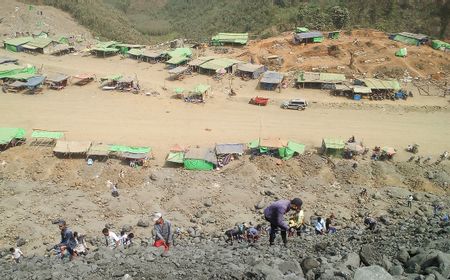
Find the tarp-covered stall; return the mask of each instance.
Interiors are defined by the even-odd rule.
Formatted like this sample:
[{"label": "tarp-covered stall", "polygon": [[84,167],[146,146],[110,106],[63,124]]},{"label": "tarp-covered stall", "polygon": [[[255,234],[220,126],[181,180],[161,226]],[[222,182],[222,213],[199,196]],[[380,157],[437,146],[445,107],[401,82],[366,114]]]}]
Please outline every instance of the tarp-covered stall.
[{"label": "tarp-covered stall", "polygon": [[53,146],[57,139],[58,140],[62,138],[64,138],[64,132],[60,131],[51,131],[38,129],[34,129],[32,133],[31,137],[33,140],[32,144],[36,146]]},{"label": "tarp-covered stall", "polygon": [[9,39],[4,41],[4,48],[9,51],[15,52],[19,52],[23,51],[23,45],[27,44],[29,42],[34,39],[31,37],[19,37],[17,38]]},{"label": "tarp-covered stall", "polygon": [[80,142],[78,141],[68,141],[58,140],[53,150],[53,152],[57,155],[82,155],[87,153],[92,143],[89,141],[84,141]]},{"label": "tarp-covered stall", "polygon": [[248,33],[218,33],[217,35],[212,37],[211,42],[212,46],[221,46],[226,44],[239,45],[246,45],[248,41],[249,35],[248,37]]},{"label": "tarp-covered stall", "polygon": [[310,32],[306,32],[298,33],[294,34],[293,41],[294,44],[300,44],[305,43],[303,44],[312,43],[318,43],[323,42],[324,38],[322,32],[316,31],[312,31]]},{"label": "tarp-covered stall", "polygon": [[22,128],[6,128],[0,127],[0,149],[2,150],[7,148],[10,146],[14,146],[19,144],[25,142],[25,137],[26,131]]},{"label": "tarp-covered stall", "polygon": [[112,154],[127,161],[131,167],[146,166],[147,160],[152,157],[151,152],[151,147],[137,147],[133,146],[115,145],[110,145],[109,150]]},{"label": "tarp-covered stall", "polygon": [[163,54],[162,52],[154,51],[144,50],[140,56],[143,61],[151,63],[156,63],[162,60],[163,60]]},{"label": "tarp-covered stall", "polygon": [[216,144],[215,148],[216,156],[217,154],[218,166],[220,167],[226,165],[237,157],[243,155],[243,154],[245,150],[245,145],[243,144],[236,144],[232,143],[234,144]]},{"label": "tarp-covered stall", "polygon": [[232,73],[233,71],[233,66],[241,62],[238,60],[227,58],[214,58],[216,59],[209,60],[203,63],[199,66],[199,72],[202,73],[211,74],[215,74],[220,70],[224,70],[228,73]]},{"label": "tarp-covered stall", "polygon": [[276,90],[278,87],[281,91],[281,83],[283,82],[284,76],[283,74],[277,72],[271,71],[266,71],[262,76],[259,83],[261,88],[261,89],[268,90]]},{"label": "tarp-covered stall", "polygon": [[324,138],[322,141],[322,153],[328,155],[330,155],[338,157],[342,157],[344,153],[345,145],[345,144],[344,140],[340,139],[330,138]]},{"label": "tarp-covered stall", "polygon": [[[37,71],[35,67],[30,65],[22,66],[24,65],[7,64],[4,64],[0,65],[0,79],[11,79],[18,80],[15,75],[22,74],[28,74],[33,76],[35,75]],[[31,77],[29,75],[27,79]]]},{"label": "tarp-covered stall", "polygon": [[257,139],[252,141],[248,144],[248,148],[252,149],[253,153],[257,155],[262,154],[266,154],[271,156],[275,156],[281,158],[285,160],[292,158],[296,154],[300,154],[298,155],[304,154],[305,150],[305,145],[290,140],[286,140],[279,138],[265,138],[261,139]]},{"label": "tarp-covered stall", "polygon": [[217,164],[217,159],[213,149],[207,148],[192,148],[186,152],[184,160],[184,165],[185,169],[190,170],[213,170]]},{"label": "tarp-covered stall", "polygon": [[94,74],[86,73],[81,73],[83,74],[79,74],[72,77],[72,83],[79,86],[83,86],[95,80],[95,76]]},{"label": "tarp-covered stall", "polygon": [[101,143],[99,143],[93,142],[91,146],[86,154],[88,158],[106,159],[109,156],[110,152],[110,145]]},{"label": "tarp-covered stall", "polygon": [[312,72],[300,72],[298,76],[297,75],[296,86],[299,88],[308,88],[329,89],[333,89],[334,85],[341,84],[347,80],[344,74],[334,73]]},{"label": "tarp-covered stall", "polygon": [[427,43],[429,41],[429,37],[427,35],[421,34],[417,34],[406,32],[401,32],[390,37],[391,39],[410,45],[420,46],[419,45]]},{"label": "tarp-covered stall", "polygon": [[186,148],[182,147],[179,145],[174,145],[170,150],[166,158],[166,161],[169,162],[179,164],[183,164],[186,151]]},{"label": "tarp-covered stall", "polygon": [[53,74],[55,75],[51,75],[46,78],[46,83],[50,89],[59,90],[63,89],[64,88],[68,85],[68,82],[69,76],[68,76],[64,74]]},{"label": "tarp-covered stall", "polygon": [[258,79],[263,73],[267,71],[267,67],[263,65],[247,63],[241,63],[237,65],[237,70],[236,75],[241,77],[245,79],[247,78],[252,79]]},{"label": "tarp-covered stall", "polygon": [[196,103],[200,103],[204,102],[209,90],[210,90],[211,86],[204,84],[198,84],[188,95],[185,99],[184,101],[187,102]]},{"label": "tarp-covered stall", "polygon": [[450,51],[450,43],[448,43],[443,41],[437,40],[433,40],[432,43],[432,48],[435,49],[445,51]]}]

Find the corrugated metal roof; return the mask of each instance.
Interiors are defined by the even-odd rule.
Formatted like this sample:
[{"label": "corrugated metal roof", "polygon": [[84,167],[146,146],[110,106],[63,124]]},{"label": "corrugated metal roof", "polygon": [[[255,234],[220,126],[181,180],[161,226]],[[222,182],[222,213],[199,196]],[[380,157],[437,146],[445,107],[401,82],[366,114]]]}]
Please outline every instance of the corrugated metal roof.
[{"label": "corrugated metal roof", "polygon": [[188,65],[193,66],[199,66],[206,62],[216,59],[215,57],[200,57],[198,58],[193,60],[188,63]]},{"label": "corrugated metal roof", "polygon": [[244,152],[244,148],[245,148],[244,144],[217,144],[215,148],[216,152],[216,154],[220,155],[223,154],[243,154]]},{"label": "corrugated metal roof", "polygon": [[311,72],[310,72],[303,72],[299,74],[297,78],[297,82],[314,83],[337,83],[344,82],[346,79],[344,74],[334,73]]},{"label": "corrugated metal roof", "polygon": [[26,44],[29,45],[33,46],[37,48],[44,48],[46,47],[53,42],[53,40],[49,38],[36,38]]}]

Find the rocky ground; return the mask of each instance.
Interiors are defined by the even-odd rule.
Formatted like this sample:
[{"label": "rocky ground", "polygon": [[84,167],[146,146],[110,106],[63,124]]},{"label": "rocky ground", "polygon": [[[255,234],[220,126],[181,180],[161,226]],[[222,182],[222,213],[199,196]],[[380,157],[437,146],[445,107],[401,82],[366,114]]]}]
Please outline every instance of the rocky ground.
[{"label": "rocky ground", "polygon": [[[447,279],[450,275],[450,225],[438,225],[439,218],[433,216],[433,204],[438,203],[446,207],[442,214],[447,211],[450,204],[448,184],[450,180],[450,161],[421,163],[400,161],[376,162],[366,158],[359,158],[353,161],[325,158],[312,151],[287,161],[281,161],[273,158],[245,156],[217,172],[189,172],[179,168],[154,166],[146,169],[131,169],[115,159],[88,167],[83,159],[59,159],[52,156],[50,150],[22,146],[0,153],[0,246],[1,250],[0,279],[143,279],[405,279]],[[291,238],[287,249],[280,245],[269,248],[266,235],[257,245],[242,244],[226,245],[223,239],[223,232],[238,222],[262,223],[262,209],[275,199],[302,197],[307,220],[335,213],[338,234],[319,236],[309,233],[301,237]],[[55,222],[64,218],[72,229],[87,235],[90,253],[71,262],[58,260],[49,256],[49,249],[60,240]],[[161,211],[183,231],[169,257],[162,257],[159,250],[148,246],[151,242],[150,214],[154,211]],[[117,233],[124,227],[130,228],[137,237],[134,247],[112,251],[102,246],[101,230],[107,224]],[[27,256],[20,264],[11,264],[7,250],[17,244]],[[378,220],[381,229],[374,232],[365,230],[362,221],[367,214]],[[104,182],[109,179],[119,182],[119,198],[112,197]],[[412,208],[406,207],[406,196],[414,194]],[[362,188],[368,188],[368,197],[360,197]],[[119,178],[120,169],[125,171],[125,178]]]}]

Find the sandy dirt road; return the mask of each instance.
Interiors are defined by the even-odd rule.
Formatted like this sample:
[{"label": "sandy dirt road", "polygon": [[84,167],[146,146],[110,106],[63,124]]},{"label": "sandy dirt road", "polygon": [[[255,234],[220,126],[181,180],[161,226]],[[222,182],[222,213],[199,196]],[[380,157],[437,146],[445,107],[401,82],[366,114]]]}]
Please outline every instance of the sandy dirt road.
[{"label": "sandy dirt road", "polygon": [[[154,65],[116,57],[103,59],[70,55],[62,57],[36,56],[21,53],[13,54],[0,50],[0,54],[19,58],[22,63],[29,63],[41,68],[45,74],[60,72],[72,75],[84,72],[91,72],[99,76],[118,73],[137,77],[145,91],[156,90],[161,94],[157,96],[134,95],[129,93],[107,92],[100,91],[98,82],[83,87],[71,86],[60,92],[48,91],[36,96],[7,94],[0,94],[0,126],[49,129],[67,130],[67,140],[90,140],[131,145],[148,145],[153,147],[157,163],[161,164],[169,147],[175,144],[208,146],[221,142],[246,142],[259,137],[281,137],[303,142],[310,146],[319,146],[323,137],[336,137],[347,138],[354,135],[368,145],[392,146],[400,150],[414,141],[424,147],[423,153],[436,155],[449,148],[450,130],[450,113],[447,100],[441,97],[426,97],[420,96],[404,101],[357,102],[342,98],[330,96],[327,92],[318,90],[301,90],[290,88],[279,93],[256,90],[257,81],[244,82],[237,79],[233,80],[233,87],[237,89],[238,96],[230,99],[226,93],[229,81],[216,82],[206,75],[193,76],[181,81],[169,81],[167,71],[162,64]],[[212,85],[212,93],[205,104],[197,105],[170,98],[175,87],[191,89],[198,83],[206,83]],[[303,112],[282,110],[278,107],[283,100],[300,97],[305,98],[312,104],[309,109]],[[249,98],[257,95],[269,97],[273,100],[266,108],[247,104]]]}]

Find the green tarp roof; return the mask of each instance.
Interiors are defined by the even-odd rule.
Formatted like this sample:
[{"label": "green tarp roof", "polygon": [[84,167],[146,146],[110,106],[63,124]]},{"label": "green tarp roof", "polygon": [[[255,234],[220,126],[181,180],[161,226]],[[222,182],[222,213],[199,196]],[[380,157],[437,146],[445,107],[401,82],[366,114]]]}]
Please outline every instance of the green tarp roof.
[{"label": "green tarp roof", "polygon": [[215,70],[227,68],[233,65],[241,62],[241,61],[233,59],[225,58],[215,58],[217,59],[210,60],[200,65],[200,68],[205,69],[211,70]]},{"label": "green tarp roof", "polygon": [[395,55],[398,57],[406,57],[407,55],[407,50],[406,48],[402,48],[400,49],[397,51],[396,51]]},{"label": "green tarp roof", "polygon": [[34,39],[31,37],[18,37],[20,38],[15,38],[7,40],[4,41],[4,43],[9,45],[18,46],[25,44],[29,42]]},{"label": "green tarp roof", "polygon": [[167,61],[166,60],[166,64],[168,64],[177,65],[185,62],[189,60],[189,58],[185,56],[176,56],[174,57],[173,57]]},{"label": "green tarp roof", "polygon": [[95,45],[96,48],[108,48],[117,44],[119,43],[115,41],[109,41],[107,42],[100,42]]},{"label": "green tarp roof", "polygon": [[50,43],[55,40],[48,38],[34,38],[34,39],[27,43],[26,45],[38,48],[44,48],[50,44]]},{"label": "green tarp roof", "polygon": [[419,44],[419,40],[414,38],[408,37],[398,34],[394,36],[393,40],[401,42],[412,45],[417,45]]},{"label": "green tarp roof", "polygon": [[110,151],[113,152],[120,152],[138,154],[146,154],[150,152],[152,148],[148,147],[137,147],[118,145],[111,145],[110,147]]},{"label": "green tarp roof", "polygon": [[167,157],[166,160],[166,161],[170,162],[179,163],[183,163],[184,161],[184,152],[170,152]]},{"label": "green tarp roof", "polygon": [[142,55],[144,50],[140,49],[137,49],[134,48],[130,49],[127,53],[131,55],[137,56],[141,56]]},{"label": "green tarp roof", "polygon": [[363,79],[362,81],[365,85],[371,89],[385,89],[400,90],[401,88],[400,84],[398,81],[394,80],[382,80],[371,78],[367,78],[369,79]]},{"label": "green tarp roof", "polygon": [[115,48],[105,48],[99,47],[95,47],[91,50],[97,51],[95,52],[100,52],[111,53],[118,52],[119,50]]},{"label": "green tarp roof", "polygon": [[307,28],[305,27],[296,27],[295,32],[296,33],[303,33],[311,31]]},{"label": "green tarp roof", "polygon": [[34,130],[32,133],[31,137],[34,138],[38,138],[55,139],[60,139],[64,137],[64,132],[56,131],[35,130]]},{"label": "green tarp roof", "polygon": [[36,73],[36,68],[33,66],[24,66],[12,64],[3,64],[5,65],[0,65],[0,79],[14,77],[15,75],[23,73],[34,74]]},{"label": "green tarp roof", "polygon": [[167,55],[172,58],[177,57],[188,57],[192,56],[192,50],[189,48],[176,48],[175,50],[167,52]]},{"label": "green tarp roof", "polygon": [[114,74],[100,78],[101,81],[111,80],[116,81],[120,80],[123,76],[120,74]]},{"label": "green tarp roof", "polygon": [[209,88],[210,90],[210,86],[208,85],[202,84],[200,84],[195,87],[193,92],[196,93],[201,94],[205,93]]},{"label": "green tarp roof", "polygon": [[227,43],[233,43],[245,45],[248,41],[248,33],[219,33],[215,36],[213,36],[211,40],[214,42]]},{"label": "green tarp roof", "polygon": [[344,74],[334,73],[311,72],[301,72],[297,77],[297,82],[301,83],[305,82],[306,83],[315,83],[344,82],[346,79]]},{"label": "green tarp roof", "polygon": [[432,48],[437,49],[449,49],[450,51],[450,43],[445,42],[443,41],[437,40],[433,40],[432,43]]},{"label": "green tarp roof", "polygon": [[25,81],[37,75],[34,73],[19,73],[17,74],[16,74],[8,76],[9,79],[16,80]]},{"label": "green tarp roof", "polygon": [[25,134],[25,130],[21,128],[0,128],[0,145],[3,145],[8,144],[14,139],[20,139],[24,138]]},{"label": "green tarp roof", "polygon": [[345,148],[345,144],[344,140],[340,139],[328,138],[324,138],[323,141],[323,145],[324,145],[326,149],[343,149]]}]

